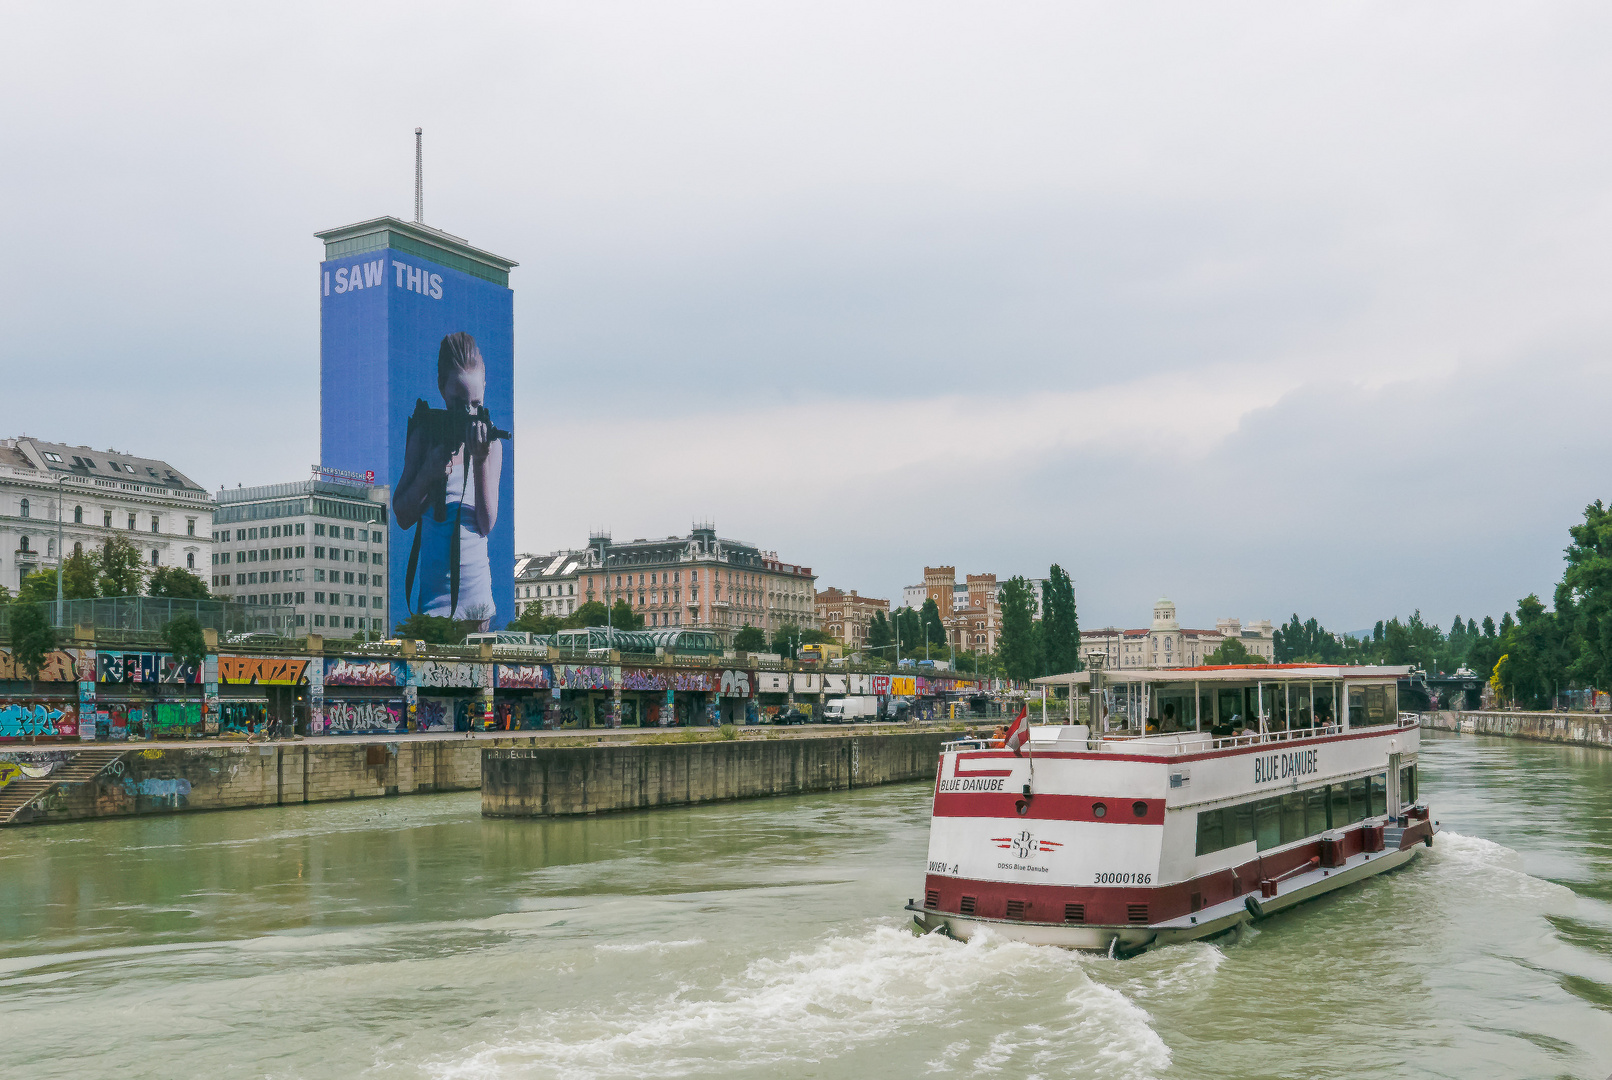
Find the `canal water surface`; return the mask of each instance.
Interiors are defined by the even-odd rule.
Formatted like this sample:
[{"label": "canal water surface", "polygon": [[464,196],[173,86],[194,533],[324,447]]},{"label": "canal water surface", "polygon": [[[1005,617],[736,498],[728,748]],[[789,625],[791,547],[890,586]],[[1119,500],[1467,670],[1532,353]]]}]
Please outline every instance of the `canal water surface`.
[{"label": "canal water surface", "polygon": [[1173,947],[1126,961],[990,941],[966,944],[905,934],[900,906],[920,889],[926,850],[927,784],[561,822],[482,821],[476,793],[0,831],[0,1072],[9,1079],[86,1076],[327,1078],[774,1077],[1606,1077],[1612,1070],[1612,753],[1470,737],[1424,738],[1423,785],[1447,831],[1414,866],[1273,919],[1238,939]]}]

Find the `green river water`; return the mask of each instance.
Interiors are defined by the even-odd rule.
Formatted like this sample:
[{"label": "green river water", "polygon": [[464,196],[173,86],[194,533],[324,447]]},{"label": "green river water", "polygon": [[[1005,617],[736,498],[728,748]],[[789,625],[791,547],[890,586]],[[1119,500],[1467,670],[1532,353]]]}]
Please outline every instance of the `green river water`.
[{"label": "green river water", "polygon": [[1566,1077],[1602,1079],[1612,1072],[1612,752],[1469,737],[1427,736],[1422,753],[1422,787],[1446,831],[1412,866],[1277,917],[1237,939],[1172,947],[1125,961],[998,942],[907,935],[900,905],[922,889],[929,787],[924,784],[561,822],[481,820],[477,793],[4,830],[0,838],[0,1075],[7,1077],[523,1078],[528,1077]]}]

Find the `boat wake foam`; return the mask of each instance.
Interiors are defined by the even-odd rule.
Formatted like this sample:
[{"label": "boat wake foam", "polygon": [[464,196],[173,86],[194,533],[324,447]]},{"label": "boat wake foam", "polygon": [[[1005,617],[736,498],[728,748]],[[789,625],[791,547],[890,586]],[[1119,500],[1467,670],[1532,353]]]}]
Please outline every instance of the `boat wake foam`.
[{"label": "boat wake foam", "polygon": [[978,937],[966,944],[880,925],[858,935],[837,936],[785,957],[751,960],[740,973],[710,986],[685,985],[676,993],[651,999],[640,993],[525,1016],[507,1040],[470,1048],[451,1059],[425,1063],[428,1074],[445,1080],[556,1076],[593,1078],[708,1075],[773,1075],[836,1059],[853,1074],[887,1073],[1057,1075],[1136,1080],[1156,1076],[1170,1065],[1171,1052],[1151,1026],[1150,1016],[1123,991],[1091,977],[1088,966],[1105,962],[1072,952]]}]

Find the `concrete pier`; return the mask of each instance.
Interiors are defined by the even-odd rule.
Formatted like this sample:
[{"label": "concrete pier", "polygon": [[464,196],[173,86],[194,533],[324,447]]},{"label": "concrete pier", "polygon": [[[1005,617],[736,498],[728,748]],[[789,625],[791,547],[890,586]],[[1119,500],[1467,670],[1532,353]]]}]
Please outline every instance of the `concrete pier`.
[{"label": "concrete pier", "polygon": [[942,744],[957,737],[955,732],[933,730],[897,733],[641,745],[488,749],[482,757],[482,813],[491,817],[548,817],[592,814],[831,790],[934,778]]}]

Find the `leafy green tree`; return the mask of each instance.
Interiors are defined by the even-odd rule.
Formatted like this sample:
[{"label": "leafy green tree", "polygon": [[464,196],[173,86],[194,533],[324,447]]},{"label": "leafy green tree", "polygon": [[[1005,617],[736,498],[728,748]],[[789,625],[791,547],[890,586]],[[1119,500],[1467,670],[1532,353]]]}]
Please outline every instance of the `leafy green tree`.
[{"label": "leafy green tree", "polygon": [[561,620],[560,629],[581,629],[606,626],[608,613],[604,604],[598,600],[589,600]]},{"label": "leafy green tree", "polygon": [[890,656],[892,640],[892,625],[883,610],[877,610],[870,621],[866,648],[887,660]]},{"label": "leafy green tree", "polygon": [[15,602],[10,607],[10,626],[12,657],[28,675],[31,682],[37,680],[39,670],[44,666],[50,653],[58,648],[57,632],[51,623],[47,607],[43,604]]},{"label": "leafy green tree", "polygon": [[1044,674],[1059,674],[1081,670],[1079,627],[1072,579],[1058,564],[1050,566],[1048,581],[1043,591],[1044,608],[1041,627]]},{"label": "leafy green tree", "polygon": [[733,643],[735,650],[747,652],[763,652],[767,650],[767,636],[761,628],[746,624],[736,633]]},{"label": "leafy green tree", "polygon": [[918,642],[927,642],[932,645],[942,645],[948,641],[948,634],[941,617],[937,602],[932,596],[924,601],[919,615],[920,627]]},{"label": "leafy green tree", "polygon": [[12,601],[12,596],[9,589],[3,585],[0,585],[0,606],[8,604]]},{"label": "leafy green tree", "polygon": [[206,645],[202,626],[194,614],[182,613],[167,621],[162,630],[162,638],[177,660],[191,664],[200,664],[206,655]]},{"label": "leafy green tree", "polygon": [[1033,589],[1021,575],[1014,575],[1004,585],[1001,592],[1001,630],[999,652],[1003,667],[1010,679],[1027,680],[1035,677],[1041,666],[1034,617],[1036,613],[1036,602]]},{"label": "leafy green tree", "polygon": [[147,592],[149,596],[196,600],[207,600],[211,598],[207,584],[197,575],[184,568],[174,567],[158,567],[152,571],[149,578]]},{"label": "leafy green tree", "polygon": [[785,623],[777,628],[772,635],[770,642],[770,651],[778,654],[786,659],[794,657],[796,648],[800,642],[800,628],[794,623]]},{"label": "leafy green tree", "polygon": [[918,611],[909,607],[903,607],[896,612],[896,629],[900,655],[905,658],[911,658],[924,645],[924,637],[922,621]]},{"label": "leafy green tree", "polygon": [[17,595],[17,602],[23,604],[33,604],[54,603],[56,596],[56,569],[48,568],[43,570],[32,572],[23,580]]},{"label": "leafy green tree", "polygon": [[561,628],[562,617],[554,615],[545,615],[541,613],[540,605],[534,603],[528,605],[518,617],[507,625],[507,629],[517,632],[544,635],[552,635]]},{"label": "leafy green tree", "polygon": [[476,625],[468,621],[460,621],[445,617],[415,613],[395,627],[397,636],[404,639],[423,641],[429,644],[456,645],[462,644],[470,627]]},{"label": "leafy green tree", "polygon": [[1571,674],[1586,685],[1612,688],[1612,510],[1598,500],[1585,508],[1583,523],[1569,527],[1571,542],[1565,552],[1567,565],[1556,591],[1556,606],[1558,613],[1571,610],[1571,628],[1578,647],[1571,663]]},{"label": "leafy green tree", "polygon": [[64,599],[90,599],[99,595],[99,561],[94,555],[80,551],[76,551],[65,559],[63,570],[63,581]]},{"label": "leafy green tree", "polygon": [[645,622],[643,615],[635,612],[630,604],[624,599],[618,598],[610,609],[610,626],[617,630],[640,630],[644,628]]},{"label": "leafy green tree", "polygon": [[[1517,619],[1502,635],[1503,652],[1508,658],[1500,672],[1502,685],[1507,696],[1518,703],[1535,708],[1547,708],[1553,705],[1557,689],[1568,684],[1568,668],[1572,658],[1564,632],[1554,613],[1546,609],[1537,596],[1532,594],[1519,601]],[[1504,628],[1509,616],[1501,621]]]},{"label": "leafy green tree", "polygon": [[108,539],[99,552],[98,561],[98,594],[105,597],[137,596],[141,594],[146,572],[140,550],[124,536],[117,535]]},{"label": "leafy green tree", "polygon": [[1249,652],[1238,638],[1226,638],[1218,648],[1204,658],[1205,665],[1214,666],[1261,664],[1266,662],[1263,657]]}]

